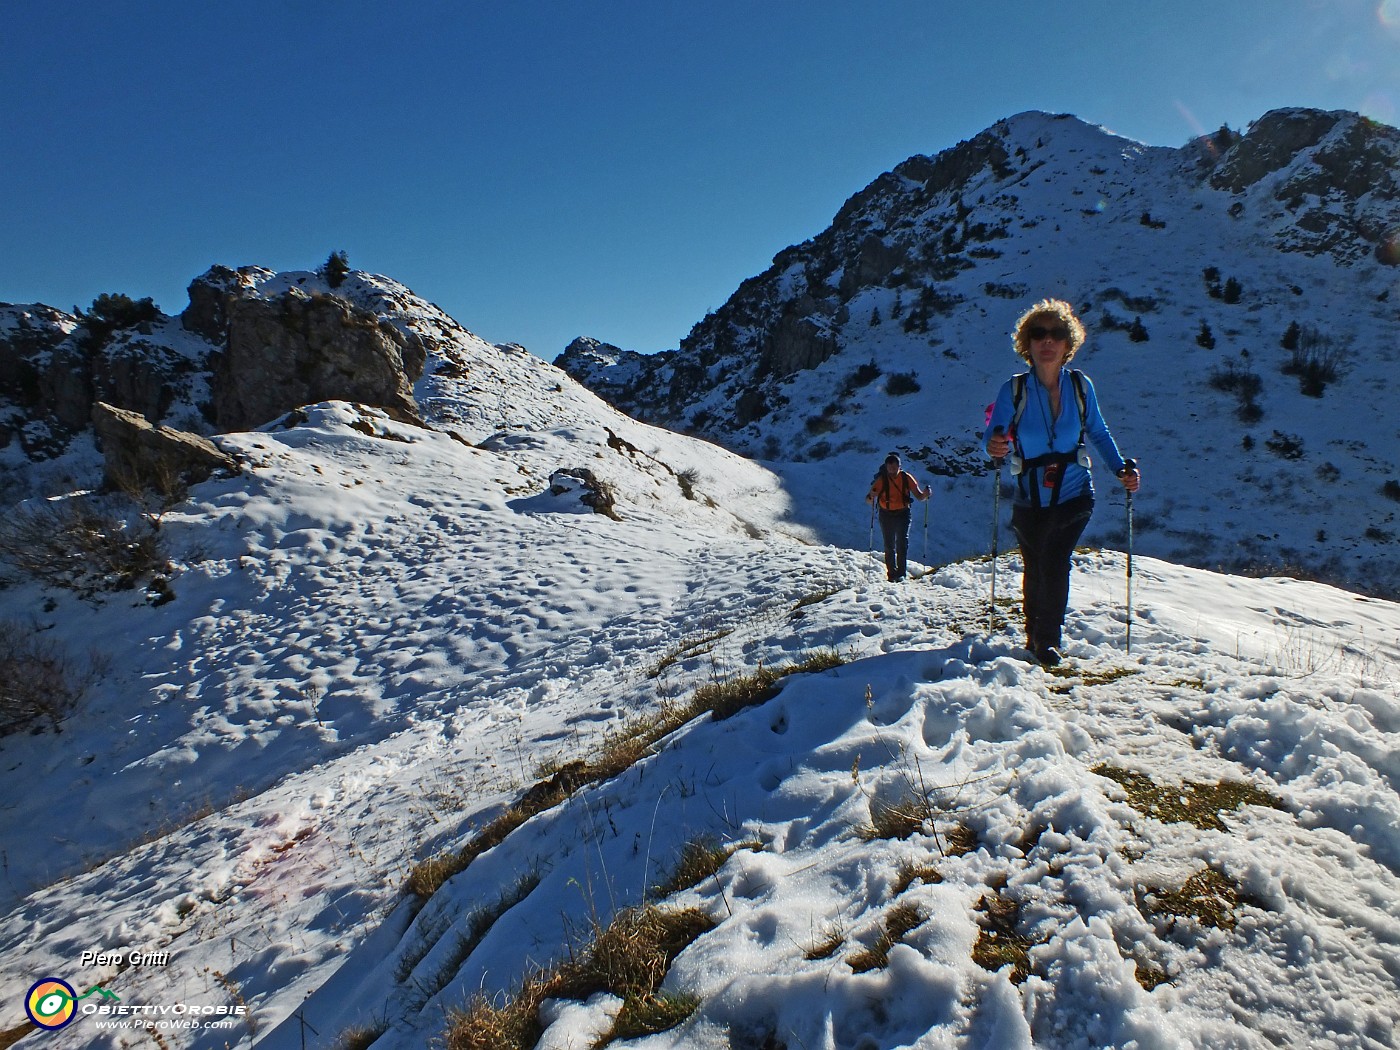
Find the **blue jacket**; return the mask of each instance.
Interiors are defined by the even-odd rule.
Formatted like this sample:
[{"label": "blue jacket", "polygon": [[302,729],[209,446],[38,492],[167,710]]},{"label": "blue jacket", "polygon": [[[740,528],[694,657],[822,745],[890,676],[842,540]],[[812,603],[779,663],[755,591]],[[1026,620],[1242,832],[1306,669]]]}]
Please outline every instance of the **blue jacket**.
[{"label": "blue jacket", "polygon": [[[1062,367],[1060,375],[1060,416],[1052,420],[1048,395],[1033,370],[1026,374],[1025,401],[1012,447],[1026,462],[1050,453],[1075,453],[1081,433],[1080,411],[1070,370]],[[1125,462],[1101,414],[1094,388],[1087,376],[1082,374],[1085,399],[1085,410],[1082,431],[1108,469],[1116,474],[1124,468]],[[1017,477],[1015,503],[1021,506],[1049,505],[1054,491],[1044,486],[1044,468],[1027,468]],[[1062,467],[1059,503],[1094,492],[1090,472],[1072,460]],[[984,437],[984,445],[999,426],[1009,432],[1014,414],[1014,380],[1008,379],[999,390]],[[1032,486],[1037,487],[1041,498],[1036,501]]]}]

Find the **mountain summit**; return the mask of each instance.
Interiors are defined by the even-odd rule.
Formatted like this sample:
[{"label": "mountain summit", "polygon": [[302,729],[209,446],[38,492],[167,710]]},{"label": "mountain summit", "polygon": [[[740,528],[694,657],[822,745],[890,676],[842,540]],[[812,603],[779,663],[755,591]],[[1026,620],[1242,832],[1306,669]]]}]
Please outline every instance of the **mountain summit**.
[{"label": "mountain summit", "polygon": [[[1394,590],[1400,580],[1393,566],[1397,433],[1371,406],[1387,402],[1400,378],[1400,267],[1400,132],[1350,113],[1289,109],[1267,113],[1242,135],[1225,129],[1177,148],[1144,146],[1069,116],[1023,112],[935,156],[914,156],[849,198],[826,231],[778,253],[770,269],[744,282],[723,306],[697,324],[678,350],[647,357],[579,339],[555,362],[632,415],[774,461],[821,463],[823,473],[857,487],[889,445],[948,481],[949,494],[980,505],[984,459],[978,444],[983,407],[1020,360],[1010,355],[1010,327],[1023,308],[1047,294],[1075,302],[1091,333],[1076,363],[1093,376],[1120,445],[1143,461],[1154,509],[1144,541],[1154,553],[1195,564],[1250,568],[1305,566],[1366,589]],[[975,534],[958,532],[972,511],[953,514],[954,552],[970,550]],[[1282,506],[1294,524],[1278,528]]]}]

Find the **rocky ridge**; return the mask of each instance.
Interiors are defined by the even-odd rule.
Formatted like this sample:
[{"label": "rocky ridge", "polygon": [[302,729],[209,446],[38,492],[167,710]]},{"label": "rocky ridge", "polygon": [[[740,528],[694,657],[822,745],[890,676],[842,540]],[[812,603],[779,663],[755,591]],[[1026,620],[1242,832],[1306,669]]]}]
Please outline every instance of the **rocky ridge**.
[{"label": "rocky ridge", "polygon": [[[1358,435],[1356,406],[1382,402],[1400,380],[1400,351],[1394,339],[1400,304],[1400,131],[1348,113],[1290,109],[1267,113],[1242,134],[1225,129],[1177,148],[1145,146],[1067,115],[1020,113],[935,156],[914,156],[849,198],[826,230],[777,254],[768,270],[746,281],[674,350],[646,357],[580,339],[555,363],[638,419],[699,435],[782,467],[790,477],[818,473],[832,492],[862,491],[883,452],[894,447],[940,482],[947,554],[964,555],[985,546],[985,458],[979,447],[983,408],[1018,365],[1008,338],[1017,316],[1040,297],[1073,301],[1091,333],[1077,364],[1090,372],[1120,444],[1150,471],[1151,496],[1141,502],[1139,541],[1160,557],[1231,571],[1305,571],[1371,590],[1400,587],[1393,556],[1400,433],[1387,421]],[[1300,508],[1280,529],[1270,507]],[[1123,544],[1122,525],[1090,540]]]},{"label": "rocky ridge", "polygon": [[[1075,279],[1051,250],[1051,266],[1018,265],[1015,282],[1006,280],[1006,260],[1024,242],[1047,248],[1046,223],[1053,223],[1053,239],[1079,242],[1109,270],[1127,276],[1133,268],[1111,263],[1158,239],[1175,212],[1203,214],[1213,235],[1195,250],[1223,259],[1247,246],[1287,271],[1289,255],[1323,256],[1333,265],[1367,271],[1386,270],[1400,262],[1400,132],[1350,113],[1289,109],[1266,113],[1243,136],[1225,129],[1176,149],[1142,146],[1068,116],[1029,113],[1010,118],[935,156],[914,156],[851,197],[824,232],[778,253],[768,271],[744,282],[724,306],[699,322],[677,350],[643,357],[584,338],[569,346],[555,363],[640,418],[698,433],[751,452],[761,451],[771,427],[753,426],[787,403],[801,401],[787,392],[787,380],[840,354],[851,360],[864,352],[875,315],[922,335],[962,319],[963,308],[999,298],[1021,300],[1057,286],[1111,327],[1120,322],[1109,302],[1126,294]],[[1055,176],[1054,207],[1035,211],[1037,182]],[[1365,286],[1373,296],[1394,278],[1394,270]]]}]

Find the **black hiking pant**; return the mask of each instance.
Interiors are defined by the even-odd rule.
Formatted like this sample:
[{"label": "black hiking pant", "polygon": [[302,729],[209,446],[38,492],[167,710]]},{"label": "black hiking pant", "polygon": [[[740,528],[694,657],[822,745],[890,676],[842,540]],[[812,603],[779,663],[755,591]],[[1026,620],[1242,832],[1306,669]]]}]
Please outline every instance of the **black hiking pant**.
[{"label": "black hiking pant", "polygon": [[1011,524],[1019,543],[1023,561],[1023,602],[1028,646],[1032,651],[1061,645],[1063,623],[1068,602],[1070,569],[1073,551],[1091,516],[1094,503],[1093,497],[1087,494],[1057,505],[1041,507],[1017,506],[1013,508]]},{"label": "black hiking pant", "polygon": [[888,579],[896,582],[905,578],[907,568],[907,557],[911,519],[911,507],[900,510],[888,510],[881,508],[878,513],[884,543],[885,561]]}]

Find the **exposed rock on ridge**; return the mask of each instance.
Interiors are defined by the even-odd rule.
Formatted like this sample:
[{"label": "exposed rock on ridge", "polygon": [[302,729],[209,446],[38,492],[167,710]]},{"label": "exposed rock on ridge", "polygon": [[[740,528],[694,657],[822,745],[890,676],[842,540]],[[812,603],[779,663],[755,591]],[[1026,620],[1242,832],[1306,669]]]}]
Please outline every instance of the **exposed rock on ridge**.
[{"label": "exposed rock on ridge", "polygon": [[237,430],[260,424],[301,405],[324,400],[359,401],[411,420],[419,416],[411,385],[422,373],[426,356],[422,341],[333,295],[305,295],[294,290],[277,299],[231,298],[228,302],[228,345],[216,372],[215,421],[220,430]]}]

